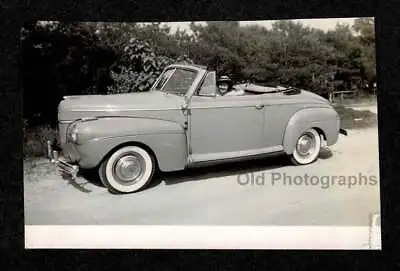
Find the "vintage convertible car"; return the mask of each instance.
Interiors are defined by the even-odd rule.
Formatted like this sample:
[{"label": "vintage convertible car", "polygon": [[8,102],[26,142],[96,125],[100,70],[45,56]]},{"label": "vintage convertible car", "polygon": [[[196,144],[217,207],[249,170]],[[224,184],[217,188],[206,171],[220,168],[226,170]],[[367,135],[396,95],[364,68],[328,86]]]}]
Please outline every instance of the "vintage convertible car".
[{"label": "vintage convertible car", "polygon": [[64,97],[59,106],[58,118],[59,122],[59,139],[58,144],[62,151],[60,158],[52,141],[48,143],[48,154],[51,161],[56,164],[58,171],[75,179],[79,168],[97,170],[103,185],[112,191],[123,193],[135,192],[145,187],[151,180],[156,169],[163,172],[176,171],[191,167],[228,161],[254,158],[274,154],[287,154],[295,165],[308,164],[316,160],[322,144],[331,145],[337,142],[339,133],[347,134],[345,130],[340,129],[340,119],[336,111],[326,99],[309,92],[293,88],[269,87],[247,84],[236,87],[242,90],[242,95],[222,96],[217,95],[216,74],[203,66],[174,64],[167,67],[155,82],[150,91],[112,95],[85,95]]}]

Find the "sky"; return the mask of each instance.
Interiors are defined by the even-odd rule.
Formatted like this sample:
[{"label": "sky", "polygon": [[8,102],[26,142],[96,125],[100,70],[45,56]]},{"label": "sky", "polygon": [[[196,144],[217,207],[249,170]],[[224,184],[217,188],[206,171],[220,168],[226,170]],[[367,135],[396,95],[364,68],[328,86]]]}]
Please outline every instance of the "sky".
[{"label": "sky", "polygon": [[[337,23],[343,24],[347,24],[352,25],[355,19],[356,18],[330,18],[328,19],[302,19],[294,20],[292,21],[300,22],[306,26],[320,29],[326,31],[334,29]],[[171,31],[174,32],[178,29],[190,31],[189,26],[190,22],[169,22],[167,23],[162,23],[171,27]],[[264,20],[265,21],[239,21],[240,25],[250,25],[255,24],[263,26],[267,28],[270,28],[273,22],[272,20],[268,21]],[[199,23],[206,23],[204,22],[196,22]]]}]

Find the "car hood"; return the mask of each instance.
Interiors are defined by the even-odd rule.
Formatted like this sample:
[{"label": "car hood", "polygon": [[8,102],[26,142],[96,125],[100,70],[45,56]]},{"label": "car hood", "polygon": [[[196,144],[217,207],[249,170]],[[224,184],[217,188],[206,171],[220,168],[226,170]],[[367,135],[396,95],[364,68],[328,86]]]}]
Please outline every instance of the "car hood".
[{"label": "car hood", "polygon": [[145,92],[107,95],[89,95],[67,96],[60,102],[58,110],[59,120],[71,120],[85,117],[102,116],[114,115],[116,114],[137,116],[137,112],[143,111],[166,110],[180,109],[182,104],[184,103],[184,98],[179,96],[163,93],[165,92],[154,91]]},{"label": "car hood", "polygon": [[122,94],[102,95],[87,95],[69,96],[65,96],[63,101],[61,102],[60,107],[67,109],[106,109],[110,108],[114,109],[127,108],[136,108],[138,109],[151,107],[156,108],[173,106],[177,106],[183,98],[157,91],[150,91],[148,92],[126,93]]}]

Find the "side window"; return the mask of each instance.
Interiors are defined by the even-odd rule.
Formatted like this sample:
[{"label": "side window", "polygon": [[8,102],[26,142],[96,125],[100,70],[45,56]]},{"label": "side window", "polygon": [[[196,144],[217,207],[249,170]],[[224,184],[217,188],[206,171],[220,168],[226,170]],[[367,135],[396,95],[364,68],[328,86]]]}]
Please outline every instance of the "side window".
[{"label": "side window", "polygon": [[209,72],[206,76],[206,77],[198,93],[199,96],[215,96],[216,94],[216,73],[214,72]]}]

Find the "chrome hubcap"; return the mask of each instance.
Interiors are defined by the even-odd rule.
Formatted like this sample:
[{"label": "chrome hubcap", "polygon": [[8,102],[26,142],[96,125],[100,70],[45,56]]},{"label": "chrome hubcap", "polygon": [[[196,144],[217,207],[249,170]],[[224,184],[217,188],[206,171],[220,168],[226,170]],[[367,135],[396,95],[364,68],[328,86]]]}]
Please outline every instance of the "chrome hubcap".
[{"label": "chrome hubcap", "polygon": [[314,136],[309,134],[305,134],[301,136],[297,142],[297,144],[296,148],[299,155],[303,156],[307,156],[313,153],[315,148],[316,143],[315,142]]},{"label": "chrome hubcap", "polygon": [[140,178],[144,171],[144,162],[142,158],[137,156],[133,154],[129,154],[124,156],[117,160],[117,161],[114,165],[113,170],[114,168],[114,174],[117,178],[120,183],[124,184],[133,182]]}]

